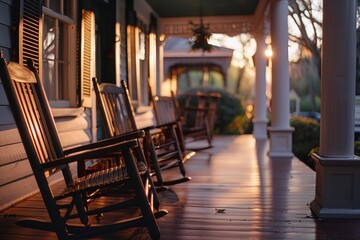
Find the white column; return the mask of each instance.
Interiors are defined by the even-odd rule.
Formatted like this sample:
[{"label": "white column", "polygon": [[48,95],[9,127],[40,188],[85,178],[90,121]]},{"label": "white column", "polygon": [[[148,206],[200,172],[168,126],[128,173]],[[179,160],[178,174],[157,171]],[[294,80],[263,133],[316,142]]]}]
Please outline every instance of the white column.
[{"label": "white column", "polygon": [[[320,139],[320,155],[327,156],[353,157],[354,151],[353,147],[354,141],[354,115],[356,60],[356,46],[355,7],[351,5],[354,4],[356,0],[348,0],[339,2],[335,0],[331,1],[327,0],[324,3],[324,8],[323,35],[326,40],[323,45],[323,52],[321,90],[321,102],[327,103],[321,105],[321,113],[322,117]],[[338,13],[336,17],[328,13]]]},{"label": "white column", "polygon": [[288,25],[287,21],[288,13],[288,0],[273,0],[271,4],[271,41],[273,53],[272,60],[272,88],[271,111],[271,127],[269,128],[270,140],[270,144],[269,157],[293,157],[292,150],[292,134],[293,130],[290,126],[289,121],[290,110],[289,93],[290,86],[289,79],[289,72],[288,68],[289,64],[288,59]]},{"label": "white column", "polygon": [[312,155],[316,162],[316,188],[315,199],[311,204],[311,208],[320,218],[335,218],[339,217],[352,218],[360,218],[360,159],[354,155],[354,121],[355,99],[356,45],[356,0],[323,0],[323,45],[321,81],[321,112],[320,135],[320,153]]},{"label": "white column", "polygon": [[156,92],[152,93],[155,94],[160,95],[162,94],[162,90],[161,87],[164,81],[164,74],[165,76],[164,67],[164,40],[165,36],[164,35],[160,35],[160,37],[158,32],[157,37],[157,62],[157,68],[158,72],[157,75],[158,77],[156,81]]},{"label": "white column", "polygon": [[253,122],[254,126],[254,130],[253,134],[255,139],[267,139],[267,122],[268,124],[266,113],[267,113],[266,104],[266,58],[265,53],[266,47],[265,40],[266,34],[263,27],[261,27],[258,32],[256,37],[257,45],[257,50],[255,56],[256,75],[255,92],[255,101],[254,118]]}]

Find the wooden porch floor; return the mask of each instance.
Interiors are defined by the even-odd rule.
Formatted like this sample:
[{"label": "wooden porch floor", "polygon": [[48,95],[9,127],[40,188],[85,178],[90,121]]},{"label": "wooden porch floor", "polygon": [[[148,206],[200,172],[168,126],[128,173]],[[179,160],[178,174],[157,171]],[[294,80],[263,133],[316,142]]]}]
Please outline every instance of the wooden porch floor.
[{"label": "wooden porch floor", "polygon": [[[335,219],[331,220],[318,219],[313,216],[308,204],[313,200],[315,189],[315,173],[297,159],[271,159],[267,158],[268,142],[256,142],[250,134],[239,136],[216,136],[213,143],[214,147],[199,152],[186,163],[187,174],[192,177],[191,181],[172,186],[170,190],[159,193],[163,208],[168,210],[169,214],[158,220],[163,240],[191,240],[204,239],[208,240],[241,239],[360,239],[360,220]],[[56,239],[55,234],[21,227],[14,223],[19,219],[30,216],[42,217],[47,215],[41,198],[38,194],[2,212],[0,218],[0,239]],[[97,239],[150,239],[145,229],[130,229],[92,238]],[[164,172],[164,178],[174,178],[178,173],[177,168]]]}]

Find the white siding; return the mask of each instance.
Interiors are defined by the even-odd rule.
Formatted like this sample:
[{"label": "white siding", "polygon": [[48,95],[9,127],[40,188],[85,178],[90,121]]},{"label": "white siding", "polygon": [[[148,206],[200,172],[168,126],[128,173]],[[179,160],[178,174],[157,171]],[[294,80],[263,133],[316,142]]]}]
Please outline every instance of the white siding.
[{"label": "white siding", "polygon": [[[13,120],[12,115],[7,106],[0,106],[0,114],[6,117],[2,117],[0,123],[0,196],[0,210],[1,210],[22,199],[32,193],[37,192],[37,186],[32,175],[31,169],[27,160],[25,151],[21,142],[19,134]],[[90,122],[90,111],[86,110],[75,116],[68,116],[56,117],[56,125],[57,125],[61,141],[64,147],[65,148],[89,143],[91,139]]]},{"label": "white siding", "polygon": [[[3,88],[0,81],[0,174],[0,211],[25,198],[38,191],[37,185],[33,176],[17,129]],[[76,109],[55,109],[54,112],[56,124],[57,125],[61,141],[65,148],[85,144],[90,142],[92,138],[90,128],[90,111],[82,108]],[[13,20],[11,14],[13,6],[11,1],[4,1],[0,0],[0,47],[3,51],[6,59],[9,61],[11,49],[17,46],[12,46],[10,25]],[[56,182],[56,175],[52,179]],[[75,170],[75,164],[71,167]]]},{"label": "white siding", "polygon": [[0,49],[2,49],[6,59],[9,59],[11,44],[11,14],[12,10],[11,1],[4,1],[0,0]]}]

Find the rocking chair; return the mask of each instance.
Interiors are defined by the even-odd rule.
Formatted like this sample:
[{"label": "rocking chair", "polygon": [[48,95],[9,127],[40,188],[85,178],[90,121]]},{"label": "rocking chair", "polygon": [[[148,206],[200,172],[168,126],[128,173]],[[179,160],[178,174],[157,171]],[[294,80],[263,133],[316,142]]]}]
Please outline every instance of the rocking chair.
[{"label": "rocking chair", "polygon": [[[35,68],[31,60],[27,62],[28,68],[13,62],[7,64],[1,55],[0,62],[0,76],[24,146],[35,178],[51,221],[32,219],[20,220],[17,224],[27,227],[55,232],[59,239],[68,239],[94,236],[94,235],[131,227],[146,227],[152,239],[160,239],[160,231],[156,219],[166,214],[167,210],[160,210],[156,192],[153,183],[143,159],[139,159],[143,154],[137,140],[137,136],[119,136],[83,146],[67,150],[63,150],[47,99]],[[117,154],[121,152],[124,162],[123,164],[116,166],[81,177],[75,178],[71,172],[69,164],[73,162],[81,163],[86,160],[107,157],[111,157],[111,153]],[[122,187],[132,190],[130,196],[127,195],[125,200],[104,206],[104,202],[88,206],[84,198],[89,193],[98,192],[97,198],[104,197]],[[127,218],[120,212],[115,216],[119,219],[111,223],[95,223],[91,221],[96,215],[130,207],[136,207],[138,215]],[[49,183],[49,177],[60,170],[66,187],[58,196],[54,194]]]},{"label": "rocking chair", "polygon": [[[96,78],[93,78],[93,82],[96,95],[104,125],[105,132],[107,137],[111,137],[126,133],[132,133],[138,131],[135,120],[133,107],[131,103],[129,92],[125,81],[121,81],[121,87],[108,83],[98,83]],[[173,151],[170,153],[159,155],[157,153],[160,147],[165,147],[165,145],[159,145],[154,136],[158,136],[163,131],[154,128],[154,126],[150,126],[144,129],[145,133],[145,137],[143,140],[143,145],[148,165],[150,168],[151,172],[156,178],[155,185],[163,187],[169,185],[175,184],[190,180],[190,178],[185,176],[185,169],[182,160],[181,151]],[[163,162],[166,160],[170,160],[171,157],[171,166],[178,166],[183,176],[183,178],[168,181],[164,181],[161,171],[165,169]],[[168,148],[173,144],[179,144],[173,141],[165,143]],[[173,145],[178,149],[179,149],[179,145]]]},{"label": "rocking chair", "polygon": [[185,140],[183,141],[186,142],[197,141],[202,139],[206,139],[208,145],[204,147],[192,148],[194,150],[201,150],[213,147],[212,146],[212,141],[214,133],[214,127],[217,108],[217,102],[220,97],[220,94],[214,93],[207,93],[197,92],[194,94],[185,94],[178,96],[183,100],[184,103],[180,105],[178,101],[177,104],[179,110],[178,113],[178,117],[182,124],[183,135]]}]

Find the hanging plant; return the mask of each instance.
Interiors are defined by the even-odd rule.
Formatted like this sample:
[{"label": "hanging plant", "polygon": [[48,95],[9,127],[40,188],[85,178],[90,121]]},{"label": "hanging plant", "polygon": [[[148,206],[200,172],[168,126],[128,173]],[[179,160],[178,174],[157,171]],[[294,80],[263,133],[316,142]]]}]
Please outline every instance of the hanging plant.
[{"label": "hanging plant", "polygon": [[210,38],[211,34],[209,31],[209,25],[205,26],[202,21],[202,19],[200,19],[200,24],[194,24],[191,20],[189,23],[191,26],[193,35],[190,41],[191,49],[193,51],[199,50],[211,52],[213,46],[207,42]]}]

